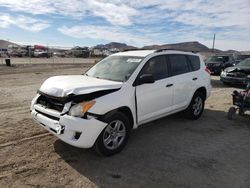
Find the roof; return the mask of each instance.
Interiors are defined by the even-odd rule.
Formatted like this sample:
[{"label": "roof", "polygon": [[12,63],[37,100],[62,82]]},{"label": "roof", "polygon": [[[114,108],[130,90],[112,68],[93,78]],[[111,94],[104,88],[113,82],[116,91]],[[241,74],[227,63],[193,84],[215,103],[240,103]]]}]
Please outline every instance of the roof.
[{"label": "roof", "polygon": [[133,56],[142,57],[146,57],[146,56],[155,52],[155,50],[131,50],[133,51],[129,51],[121,52],[113,54],[115,57],[116,55],[123,56]]},{"label": "roof", "polygon": [[180,51],[172,50],[164,50],[160,52],[157,52],[157,50],[130,50],[132,51],[128,51],[116,53],[111,56],[130,56],[145,57],[153,53],[157,53],[170,54],[187,54],[191,55],[192,53],[192,55],[195,53],[189,52]]}]

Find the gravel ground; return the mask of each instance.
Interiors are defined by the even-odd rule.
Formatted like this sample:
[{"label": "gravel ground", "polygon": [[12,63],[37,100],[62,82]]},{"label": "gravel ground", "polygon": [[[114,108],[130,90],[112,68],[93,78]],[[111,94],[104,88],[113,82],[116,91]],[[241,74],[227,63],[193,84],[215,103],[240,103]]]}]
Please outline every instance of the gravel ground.
[{"label": "gravel ground", "polygon": [[0,183],[1,187],[144,187],[222,187],[237,187],[246,188],[250,187],[250,113],[243,117],[238,117],[232,121],[226,120],[227,111],[232,102],[230,95],[235,88],[225,86],[221,84],[217,77],[212,77],[213,90],[212,95],[207,101],[203,116],[197,121],[186,120],[180,113],[147,124],[132,132],[129,142],[124,151],[117,155],[110,157],[101,157],[91,150],[80,149],[67,145],[42,129],[30,119],[29,106],[32,98],[43,81],[50,76],[66,74],[80,74],[86,70],[86,64],[77,64],[75,65],[56,65],[16,67],[8,67],[0,66]]},{"label": "gravel ground", "polygon": [[[42,64],[58,64],[58,63],[62,64],[66,64],[89,63],[93,62],[96,59],[94,58],[63,58],[59,57],[43,58],[13,58],[12,56],[11,61],[11,63],[15,65],[23,64],[27,65]],[[0,64],[5,64],[5,58],[0,58]]]}]

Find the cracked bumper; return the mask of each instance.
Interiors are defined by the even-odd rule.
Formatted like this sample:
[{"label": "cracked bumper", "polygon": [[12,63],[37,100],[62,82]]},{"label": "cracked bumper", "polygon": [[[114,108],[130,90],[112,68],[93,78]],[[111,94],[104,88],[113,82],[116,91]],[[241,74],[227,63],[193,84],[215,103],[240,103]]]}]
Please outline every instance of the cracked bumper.
[{"label": "cracked bumper", "polygon": [[94,144],[99,135],[106,126],[107,124],[98,120],[93,118],[91,119],[86,119],[75,117],[74,117],[67,115],[60,116],[58,119],[52,119],[47,116],[47,114],[39,113],[34,108],[31,112],[32,117],[36,123],[37,123],[42,127],[46,129],[50,132],[52,133],[64,142],[76,147],[83,148],[91,148]]},{"label": "cracked bumper", "polygon": [[246,83],[246,79],[244,78],[230,77],[224,76],[223,78],[221,75],[220,79],[222,82],[236,84],[245,84]]}]

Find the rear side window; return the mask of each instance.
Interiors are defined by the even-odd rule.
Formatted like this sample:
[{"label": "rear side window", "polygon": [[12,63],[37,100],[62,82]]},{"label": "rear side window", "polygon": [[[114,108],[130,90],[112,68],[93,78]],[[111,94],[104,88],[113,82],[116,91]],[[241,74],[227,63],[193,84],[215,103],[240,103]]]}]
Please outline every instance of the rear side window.
[{"label": "rear side window", "polygon": [[200,60],[198,56],[191,55],[187,55],[187,57],[191,65],[192,71],[196,71],[200,69]]},{"label": "rear side window", "polygon": [[168,77],[168,74],[166,60],[164,56],[157,56],[152,58],[146,63],[141,72],[140,75],[147,74],[151,74],[153,75],[155,80],[158,80],[163,79]]},{"label": "rear side window", "polygon": [[183,74],[189,72],[190,72],[189,65],[187,59],[185,55],[174,54],[172,55],[168,55],[170,63],[171,71],[171,75],[173,76]]}]

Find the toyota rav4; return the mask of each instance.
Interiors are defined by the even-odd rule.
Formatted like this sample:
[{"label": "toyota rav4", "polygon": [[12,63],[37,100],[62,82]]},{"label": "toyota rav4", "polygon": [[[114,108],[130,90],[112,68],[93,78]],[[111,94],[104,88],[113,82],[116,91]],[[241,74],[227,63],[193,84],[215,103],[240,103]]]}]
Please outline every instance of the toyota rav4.
[{"label": "toyota rav4", "polygon": [[31,113],[34,120],[40,125],[55,135],[63,141],[71,145],[82,148],[89,148],[94,147],[100,153],[104,155],[111,155],[119,152],[125,147],[131,130],[143,124],[177,112],[184,111],[186,116],[191,119],[198,119],[201,115],[203,111],[205,101],[211,92],[210,75],[203,61],[199,55],[187,52],[166,50],[143,50],[139,51],[128,51],[114,54],[104,59],[95,65],[82,75],[58,76],[48,78],[41,86],[31,105]]}]

